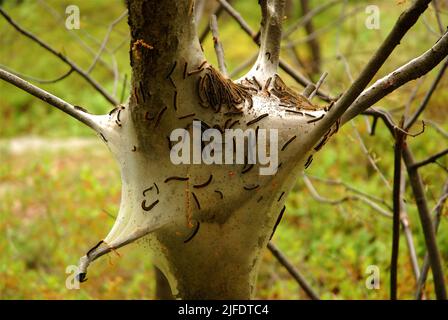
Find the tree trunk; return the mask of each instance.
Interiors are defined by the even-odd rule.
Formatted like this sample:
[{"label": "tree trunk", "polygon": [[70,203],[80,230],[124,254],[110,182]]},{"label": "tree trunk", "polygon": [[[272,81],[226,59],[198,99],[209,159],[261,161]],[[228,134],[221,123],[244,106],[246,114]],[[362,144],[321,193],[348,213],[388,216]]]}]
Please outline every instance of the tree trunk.
[{"label": "tree trunk", "polygon": [[[114,226],[105,240],[106,245],[81,260],[81,268],[85,272],[90,262],[108,251],[139,239],[153,256],[156,265],[164,274],[169,282],[175,297],[187,299],[248,299],[253,297],[260,257],[284,211],[285,194],[292,188],[297,174],[290,174],[311,160],[308,150],[304,150],[302,136],[326,113],[301,95],[286,87],[277,72],[284,1],[261,1],[263,19],[260,52],[254,67],[245,77],[234,82],[226,78],[206,62],[196,34],[192,1],[128,0],[129,22],[131,33],[131,45],[132,87],[129,102],[111,113],[103,131],[104,138],[120,164],[123,185],[120,211]],[[171,145],[167,138],[175,129],[187,128],[190,134],[209,128],[229,129],[231,123],[234,129],[253,130],[260,148],[271,157],[270,165],[249,164],[249,146],[244,151],[244,162],[229,164],[173,164],[170,157]],[[191,125],[193,119],[202,121],[202,129]],[[230,145],[232,158],[236,150]]]}]

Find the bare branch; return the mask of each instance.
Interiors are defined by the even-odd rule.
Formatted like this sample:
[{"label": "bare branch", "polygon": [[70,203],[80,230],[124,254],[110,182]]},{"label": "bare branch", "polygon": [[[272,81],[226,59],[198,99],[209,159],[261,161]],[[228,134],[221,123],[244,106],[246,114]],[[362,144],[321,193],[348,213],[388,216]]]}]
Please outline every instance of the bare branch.
[{"label": "bare branch", "polygon": [[391,300],[397,300],[397,278],[398,260],[399,250],[400,228],[400,219],[402,199],[401,200],[402,170],[401,156],[403,145],[405,142],[406,135],[400,130],[396,130],[395,133],[394,162],[394,170],[393,193],[393,218],[391,261],[390,284],[390,296]]},{"label": "bare branch", "polygon": [[362,93],[344,114],[341,119],[341,123],[345,123],[351,119],[364,111],[390,93],[410,81],[418,78],[426,74],[441,62],[448,54],[448,34],[445,34],[432,48],[417,58],[414,59],[376,82]]},{"label": "bare branch", "polygon": [[[322,133],[328,131],[334,123],[336,123],[344,113],[360,95],[393,51],[400,43],[401,40],[407,32],[417,21],[419,17],[428,7],[430,0],[416,0],[411,7],[402,14],[391,31],[388,36],[367,64],[357,79],[336,103],[334,107],[332,108],[307,137],[310,148],[322,137]],[[445,51],[448,51],[448,46],[446,46]]]},{"label": "bare branch", "polygon": [[312,288],[308,283],[302,274],[293,266],[279,249],[270,241],[267,246],[270,251],[277,259],[287,270],[309,297],[313,300],[320,300],[318,296]]},{"label": "bare branch", "polygon": [[[443,209],[445,204],[448,199],[448,179],[443,186],[442,194],[433,211],[435,214],[433,219],[433,223],[436,234],[437,233],[442,215]],[[430,262],[428,253],[426,253],[424,259],[423,265],[420,273],[420,277],[418,281],[417,289],[416,294],[416,299],[421,299],[423,295],[423,291],[429,270],[430,266]]]},{"label": "bare branch", "polygon": [[315,96],[319,90],[325,80],[328,75],[328,72],[324,72],[319,79],[315,86],[315,88],[311,94],[309,96],[309,100],[312,100]]},{"label": "bare branch", "polygon": [[87,71],[88,75],[93,70],[101,56],[101,55],[105,49],[111,33],[113,29],[118,23],[122,21],[122,19],[126,17],[128,13],[128,10],[125,10],[119,17],[109,24],[109,26],[100,48],[93,61]]},{"label": "bare branch", "polygon": [[86,125],[95,131],[99,133],[101,130],[99,123],[93,118],[96,117],[91,115],[55,96],[42,89],[41,89],[18,77],[0,68],[0,78],[11,84],[40,99],[68,114]]},{"label": "bare branch", "polygon": [[315,200],[319,202],[328,204],[333,205],[341,204],[348,201],[355,200],[363,202],[369,206],[380,214],[391,219],[392,215],[390,213],[382,208],[374,202],[370,200],[366,197],[359,195],[351,195],[338,199],[329,199],[321,196],[314,187],[312,183],[307,176],[303,173],[303,180],[311,195]]},{"label": "bare branch", "polygon": [[432,4],[434,8],[435,14],[437,21],[440,33],[443,34],[445,30],[444,29],[443,23],[440,16],[440,9],[438,4],[438,0],[432,0]]},{"label": "bare branch", "polygon": [[385,176],[376,163],[366,146],[358,130],[353,122],[352,121],[352,125],[354,129],[355,134],[358,140],[361,147],[361,149],[367,158],[369,162],[372,167],[379,175],[381,179],[389,190],[393,190],[389,182]]},{"label": "bare branch", "polygon": [[220,4],[224,9],[232,18],[236,20],[242,29],[256,42],[257,42],[257,33],[255,33],[238,12],[232,7],[228,1],[224,0],[218,0]]},{"label": "bare branch", "polygon": [[19,32],[35,42],[48,51],[57,57],[62,61],[68,65],[77,73],[82,77],[98,91],[108,101],[113,105],[117,105],[118,103],[105,89],[92,78],[91,78],[89,74],[85,72],[77,65],[68,58],[63,55],[62,53],[58,52],[46,43],[41,40],[31,33],[27,31],[21,27],[0,7],[0,14]]},{"label": "bare branch", "polygon": [[328,2],[309,11],[300,19],[292,25],[284,32],[283,37],[285,39],[287,38],[296,31],[296,30],[305,25],[310,21],[317,15],[321,13],[335,5],[342,2],[344,0],[332,0]]},{"label": "bare branch", "polygon": [[308,178],[324,183],[328,185],[333,185],[342,186],[345,190],[362,196],[375,202],[379,203],[387,208],[389,211],[393,211],[393,207],[382,198],[378,197],[366,192],[361,191],[359,187],[355,186],[352,186],[343,181],[327,179],[319,177],[308,175],[307,176]]},{"label": "bare branch", "polygon": [[420,175],[417,169],[413,168],[415,162],[414,161],[412,153],[406,144],[404,145],[402,155],[408,171],[408,173],[418,209],[420,219],[429,256],[430,263],[434,279],[434,285],[437,298],[443,300],[447,299],[441,259],[436,240],[435,231],[429,212],[426,198],[424,192],[423,183]]},{"label": "bare branch", "polygon": [[210,21],[210,28],[212,32],[214,45],[215,50],[218,62],[219,68],[222,74],[227,77],[229,75],[228,74],[225,62],[224,51],[221,43],[219,37],[219,33],[216,15],[212,15]]},{"label": "bare branch", "polygon": [[445,131],[440,125],[433,121],[428,119],[424,119],[425,123],[431,127],[445,139],[448,139],[448,132]]},{"label": "bare branch", "polygon": [[[208,23],[205,28],[199,37],[200,44],[201,42],[202,44],[210,31],[210,26]],[[217,8],[213,13],[217,18],[224,12],[224,8],[222,4],[219,4]],[[230,3],[230,0],[227,2]]]},{"label": "bare branch", "polygon": [[404,127],[405,130],[407,130],[411,127],[426,108],[431,98],[442,78],[448,66],[448,59],[446,59],[445,62],[441,68],[436,78],[431,85],[430,89],[427,92],[421,104],[416,111],[412,116],[406,123]]},{"label": "bare branch", "polygon": [[42,84],[53,84],[58,82],[61,81],[69,76],[74,70],[70,67],[69,71],[58,77],[54,79],[49,80],[37,78],[29,75],[19,73],[6,66],[0,64],[0,68],[9,72],[25,80],[30,81],[36,82]]},{"label": "bare branch", "polygon": [[437,159],[444,156],[448,154],[448,149],[446,149],[422,161],[418,162],[413,165],[412,169],[417,169],[423,166],[433,163],[435,163]]},{"label": "bare branch", "polygon": [[[420,276],[420,273],[417,256],[414,244],[414,240],[406,208],[406,202],[404,198],[405,193],[406,189],[406,179],[402,178],[401,180],[400,193],[400,200],[401,204],[400,206],[401,210],[400,215],[400,220],[403,230],[405,236],[406,242],[408,248],[409,256],[413,271],[416,282],[417,282]],[[401,174],[403,178],[407,170],[402,165],[402,172]]]}]

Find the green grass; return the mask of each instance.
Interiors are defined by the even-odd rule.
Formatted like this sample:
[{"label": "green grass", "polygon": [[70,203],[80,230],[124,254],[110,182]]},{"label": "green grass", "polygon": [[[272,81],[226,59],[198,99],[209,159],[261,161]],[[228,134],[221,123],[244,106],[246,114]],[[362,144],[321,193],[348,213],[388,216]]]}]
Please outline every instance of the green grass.
[{"label": "green grass", "polygon": [[[114,255],[97,260],[81,290],[66,290],[65,285],[65,267],[76,263],[85,250],[108,232],[113,222],[106,212],[117,213],[120,197],[120,181],[118,169],[106,148],[99,141],[97,146],[72,151],[12,153],[0,146],[0,299],[153,299],[155,286],[151,261],[141,258],[143,249],[136,245],[120,249],[121,259]],[[359,202],[349,202],[339,206],[331,206],[314,201],[300,180],[287,201],[287,212],[273,240],[299,269],[324,299],[388,299],[391,234],[391,221]],[[78,137],[94,137],[91,132],[69,117],[4,82],[0,82],[0,114],[3,124],[0,128],[0,138],[7,139],[19,136],[36,135],[53,138]],[[358,143],[351,125],[347,125],[316,157],[309,171],[312,175],[343,180],[360,189],[391,202],[391,192],[369,164]],[[340,50],[346,54],[352,73],[356,76],[387,33],[405,6],[386,0],[377,2],[382,12],[381,30],[365,30],[364,25],[364,12],[341,26]],[[0,63],[20,72],[46,79],[54,78],[64,73],[68,68],[16,32],[0,18]],[[5,8],[20,23],[66,54],[84,68],[88,68],[92,58],[57,20],[37,1],[24,1],[23,5],[13,6],[9,3]],[[106,32],[108,23],[120,15],[124,8],[122,1],[78,1],[82,19],[82,30],[72,31],[96,51]],[[264,299],[288,299],[307,298],[295,282],[270,254],[265,252],[259,276],[257,297]],[[106,113],[112,107],[78,76],[73,73],[67,80],[56,84],[40,86],[74,104],[83,106],[93,112]],[[230,18],[224,15],[218,24],[230,71],[251,56],[257,48]],[[330,73],[324,88],[336,95],[349,85],[342,62],[336,59],[335,38],[339,30],[335,27],[320,38],[323,49],[324,62],[323,69]],[[380,72],[380,76],[421,53],[437,39],[419,22]],[[373,138],[367,134],[364,119],[355,121],[370,152],[377,159],[377,163],[391,184],[393,165],[392,157],[393,141],[381,124]],[[444,78],[423,117],[434,120],[447,130],[448,81]],[[425,134],[408,140],[418,160],[446,147],[446,142],[430,127]],[[399,298],[412,298],[415,284],[403,236],[400,245],[399,272]],[[447,175],[435,164],[421,170],[430,206],[434,206]],[[407,185],[406,194],[412,230],[420,264],[425,253],[424,241],[411,191]],[[378,104],[390,110],[404,106],[416,83],[411,83]],[[255,31],[260,17],[255,2],[235,0],[237,8]],[[446,275],[448,273],[448,229],[445,212],[438,237]],[[381,290],[367,290],[365,286],[367,265],[377,265],[381,272]],[[112,73],[99,64],[91,75],[111,91],[114,85]],[[108,48],[116,48],[128,34],[126,22],[122,21],[112,33]],[[116,52],[120,75],[130,74],[127,43]],[[315,27],[324,27],[340,15],[340,5],[317,17]],[[321,194],[331,198],[340,198],[344,193],[343,189],[316,183]],[[434,76],[434,72],[423,83],[411,108],[416,108]],[[210,61],[215,64],[212,41],[209,36],[203,46]],[[46,1],[63,15],[66,6],[74,1]],[[306,63],[310,58],[306,46],[300,46],[299,53]],[[288,14],[287,26],[299,15],[296,10]],[[433,298],[432,276],[429,275],[427,293]],[[434,26],[434,17],[431,11],[424,16]],[[368,2],[350,1],[349,8]],[[118,84],[117,97],[122,93],[122,78]],[[285,50],[281,55],[294,66]],[[291,79],[282,74],[290,85],[296,86]],[[104,58],[109,64],[112,58],[105,53]],[[298,39],[305,34],[301,31],[293,37]],[[441,163],[448,166],[446,157]]]}]

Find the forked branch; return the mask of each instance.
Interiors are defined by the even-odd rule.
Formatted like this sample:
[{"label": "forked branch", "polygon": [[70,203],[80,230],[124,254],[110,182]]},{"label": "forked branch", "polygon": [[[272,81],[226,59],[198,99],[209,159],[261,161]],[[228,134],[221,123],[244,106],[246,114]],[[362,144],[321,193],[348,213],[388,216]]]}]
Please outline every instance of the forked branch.
[{"label": "forked branch", "polygon": [[342,96],[331,110],[319,123],[314,130],[310,132],[307,142],[310,148],[321,138],[323,133],[328,131],[334,123],[336,123],[351,105],[357,99],[385,62],[394,50],[400,43],[403,37],[408,31],[417,21],[420,16],[427,8],[432,0],[416,0],[399,18],[392,30],[358,77],[348,90]]},{"label": "forked branch", "polygon": [[[344,114],[340,122],[344,123],[348,121],[364,111],[384,97],[408,82],[416,79],[428,73],[442,61],[448,54],[448,33],[446,33],[433,47],[420,56],[412,60],[376,82],[362,93]],[[405,128],[409,127],[409,121]],[[447,67],[443,66],[441,71]],[[438,74],[443,74],[442,71]]]}]

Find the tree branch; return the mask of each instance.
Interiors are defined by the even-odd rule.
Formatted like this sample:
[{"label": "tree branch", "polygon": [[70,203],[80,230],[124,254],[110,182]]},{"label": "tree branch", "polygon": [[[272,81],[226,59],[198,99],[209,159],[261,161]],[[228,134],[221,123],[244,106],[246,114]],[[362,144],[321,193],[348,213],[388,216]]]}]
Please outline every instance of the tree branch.
[{"label": "tree branch", "polygon": [[[446,300],[446,292],[442,267],[441,266],[441,261],[435,235],[435,229],[431,221],[426,198],[424,192],[423,183],[417,168],[413,168],[414,162],[412,153],[407,144],[403,144],[402,153],[402,157],[406,167],[416,203],[424,235],[425,242],[428,252],[431,268],[433,273],[435,290],[438,299]],[[384,110],[376,110],[372,108],[372,109],[365,111],[364,114],[371,115],[381,118],[391,134],[395,136],[395,131],[398,127],[394,123],[389,113]],[[423,272],[420,276],[419,283],[423,275]]]},{"label": "tree branch", "polygon": [[425,241],[429,256],[430,263],[434,279],[434,283],[437,299],[447,300],[443,271],[435,234],[435,230],[430,216],[424,191],[422,179],[417,169],[413,168],[414,164],[414,161],[412,153],[406,144],[404,145],[402,155],[408,171],[408,173],[418,209],[421,223],[424,234]]},{"label": "tree branch", "polygon": [[312,288],[308,283],[304,277],[288,260],[278,248],[270,241],[267,246],[270,251],[277,259],[287,270],[309,297],[313,300],[320,300],[318,296]]},{"label": "tree branch", "polygon": [[412,116],[406,123],[404,127],[405,130],[408,130],[415,122],[423,112],[426,108],[431,98],[442,78],[448,66],[448,59],[446,59],[444,63],[432,84],[430,88],[426,94],[421,104],[416,111]]},{"label": "tree branch", "polygon": [[219,68],[222,74],[227,77],[228,75],[227,68],[225,62],[224,51],[221,43],[219,37],[219,33],[216,15],[212,15],[210,21],[210,28],[212,32],[214,45],[215,50],[218,62]]},{"label": "tree branch", "polygon": [[378,205],[367,197],[360,195],[351,195],[338,199],[332,199],[326,198],[320,195],[314,187],[312,183],[308,177],[303,173],[303,180],[312,197],[317,201],[323,203],[334,205],[342,204],[342,203],[353,200],[357,200],[363,202],[369,206],[380,214],[386,217],[391,218],[392,216],[389,212],[385,210]]},{"label": "tree branch", "polygon": [[11,25],[19,32],[25,36],[32,40],[51,53],[68,65],[77,73],[96,89],[103,97],[113,105],[118,105],[118,102],[99,84],[92,78],[91,78],[89,74],[85,72],[77,65],[68,58],[63,55],[62,53],[58,52],[46,43],[38,38],[33,34],[27,31],[20,26],[0,7],[0,13],[7,21]]},{"label": "tree branch", "polygon": [[73,117],[86,125],[98,133],[102,130],[100,125],[94,118],[95,116],[91,115],[74,106],[57,97],[46,91],[37,87],[22,79],[0,68],[0,78],[13,85],[36,97],[53,106],[59,109],[65,113]]},{"label": "tree branch", "polygon": [[422,161],[418,162],[413,165],[412,169],[417,169],[421,167],[431,163],[435,163],[437,159],[444,156],[448,154],[448,149],[446,149]]},{"label": "tree branch", "polygon": [[428,73],[448,55],[448,32],[430,49],[420,56],[412,60],[376,82],[362,93],[351,106],[343,115],[341,119],[341,123],[345,123],[364,111],[387,95],[408,82],[416,79]]},{"label": "tree branch", "polygon": [[307,136],[307,143],[310,149],[321,138],[323,133],[328,131],[341,117],[363,91],[393,51],[400,43],[401,40],[407,32],[417,21],[419,17],[427,8],[431,0],[416,0],[412,6],[403,13],[401,15],[392,30],[388,36],[370,60],[359,76],[351,86],[336,103],[335,105]]}]

